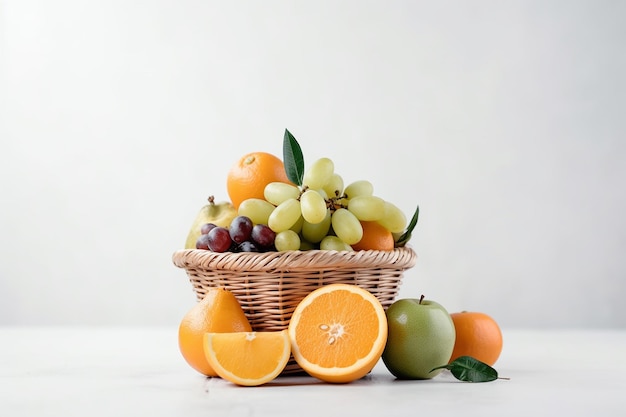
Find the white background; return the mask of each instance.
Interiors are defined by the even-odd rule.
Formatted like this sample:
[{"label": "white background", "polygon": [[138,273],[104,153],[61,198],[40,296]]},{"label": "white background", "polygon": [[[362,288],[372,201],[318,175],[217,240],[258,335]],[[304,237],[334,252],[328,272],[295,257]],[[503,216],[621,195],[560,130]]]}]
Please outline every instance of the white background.
[{"label": "white background", "polygon": [[418,203],[422,214],[412,243],[419,255],[417,266],[406,273],[400,296],[434,298],[451,311],[476,310],[491,314],[504,327],[626,327],[626,219],[626,122],[623,114],[626,108],[626,3],[617,1],[248,1],[0,1],[0,324],[175,325],[196,300],[184,271],[173,266],[170,255],[183,245],[190,224],[209,193],[226,200],[226,170],[244,153],[263,150],[282,156],[282,140],[285,127],[297,137],[309,162],[321,156],[331,157],[344,180],[369,179],[379,195],[401,207],[410,216]]}]

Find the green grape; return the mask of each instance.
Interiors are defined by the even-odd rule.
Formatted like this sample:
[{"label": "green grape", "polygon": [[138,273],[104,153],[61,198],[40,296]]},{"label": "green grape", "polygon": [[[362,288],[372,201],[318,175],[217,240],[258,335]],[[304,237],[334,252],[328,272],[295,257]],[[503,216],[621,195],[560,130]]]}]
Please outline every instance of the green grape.
[{"label": "green grape", "polygon": [[331,224],[336,236],[349,245],[355,244],[359,242],[363,235],[363,230],[361,224],[356,216],[346,209],[340,208],[333,213],[331,219]]},{"label": "green grape", "polygon": [[300,202],[296,198],[291,198],[284,201],[273,210],[268,219],[268,225],[276,234],[289,229],[295,225],[301,216]]},{"label": "green grape", "polygon": [[325,219],[327,210],[326,202],[317,190],[309,189],[301,195],[300,200],[302,215],[305,220],[310,223],[315,224],[319,223]]},{"label": "green grape", "polygon": [[284,231],[277,233],[275,239],[274,244],[277,251],[299,250],[301,243],[299,235],[295,232],[291,230],[284,230]]},{"label": "green grape", "polygon": [[377,222],[393,233],[399,233],[405,230],[407,224],[407,220],[405,215],[398,207],[391,203],[385,200],[385,205],[383,215]]},{"label": "green grape", "polygon": [[324,185],[323,189],[328,197],[335,197],[342,194],[344,186],[343,178],[339,174],[335,173],[331,176],[329,181]]},{"label": "green grape", "polygon": [[267,201],[276,206],[280,205],[284,201],[291,198],[296,199],[300,196],[300,192],[299,188],[293,185],[281,182],[272,182],[267,184],[264,190],[264,196]]},{"label": "green grape", "polygon": [[365,196],[357,196],[349,199],[348,206],[348,210],[354,214],[360,221],[375,221],[380,219],[384,215],[385,205],[385,200],[379,197],[373,196]]},{"label": "green grape", "polygon": [[315,249],[315,245],[312,243],[305,240],[301,239],[300,246],[299,250],[302,251],[312,250]]},{"label": "green grape", "polygon": [[291,230],[299,234],[301,232],[304,221],[304,219],[300,214],[300,217],[298,219],[290,229]]},{"label": "green grape", "polygon": [[305,172],[303,178],[303,185],[313,189],[322,189],[328,182],[331,178],[334,172],[334,164],[332,160],[328,158],[320,158],[314,162]]},{"label": "green grape", "polygon": [[303,222],[301,233],[304,239],[313,243],[319,243],[329,232],[331,224],[331,211],[327,209],[325,217],[322,221],[316,224],[312,224],[305,221]]},{"label": "green grape", "polygon": [[325,236],[320,243],[320,249],[323,250],[349,251],[353,251],[353,248],[349,245],[336,236]]},{"label": "green grape", "polygon": [[238,216],[245,216],[251,219],[254,224],[263,224],[267,225],[269,217],[272,212],[275,208],[275,206],[267,201],[262,199],[255,198],[251,198],[243,201],[240,205],[238,209]]},{"label": "green grape", "polygon": [[365,180],[359,180],[350,184],[344,189],[344,193],[347,197],[349,199],[359,196],[369,196],[373,195],[373,185],[369,181]]}]

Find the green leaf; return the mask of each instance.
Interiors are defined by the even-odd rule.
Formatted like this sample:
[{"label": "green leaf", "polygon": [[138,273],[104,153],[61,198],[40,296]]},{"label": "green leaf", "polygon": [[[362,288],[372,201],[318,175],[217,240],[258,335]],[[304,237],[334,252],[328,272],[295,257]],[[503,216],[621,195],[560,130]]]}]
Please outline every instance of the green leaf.
[{"label": "green leaf", "polygon": [[405,246],[412,237],[412,233],[417,224],[419,215],[419,205],[418,205],[406,230],[398,239],[395,244],[396,247],[400,247]]},{"label": "green leaf", "polygon": [[431,372],[438,369],[448,369],[453,375],[457,379],[461,381],[472,382],[487,382],[499,379],[497,371],[487,364],[469,356],[461,356],[448,364],[434,368]]},{"label": "green leaf", "polygon": [[286,129],[285,130],[283,145],[283,160],[287,177],[290,181],[299,186],[302,186],[304,171],[304,157],[300,146],[294,136]]}]

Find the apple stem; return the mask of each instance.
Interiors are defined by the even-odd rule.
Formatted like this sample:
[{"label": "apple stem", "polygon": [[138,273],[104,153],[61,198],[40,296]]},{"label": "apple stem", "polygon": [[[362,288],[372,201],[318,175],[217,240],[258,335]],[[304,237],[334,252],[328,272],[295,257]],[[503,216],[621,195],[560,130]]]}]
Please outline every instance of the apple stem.
[{"label": "apple stem", "polygon": [[419,300],[419,304],[422,304],[423,299],[424,301],[425,296],[422,294]]}]

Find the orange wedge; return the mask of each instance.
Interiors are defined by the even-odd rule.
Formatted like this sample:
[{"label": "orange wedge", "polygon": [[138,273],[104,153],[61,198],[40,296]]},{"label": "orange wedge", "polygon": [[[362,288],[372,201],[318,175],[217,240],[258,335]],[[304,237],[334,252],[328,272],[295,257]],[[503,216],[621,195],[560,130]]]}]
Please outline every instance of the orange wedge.
[{"label": "orange wedge", "polygon": [[207,361],[220,377],[238,385],[247,386],[256,386],[264,384],[274,379],[285,369],[291,354],[291,345],[287,330],[271,332],[245,332],[223,333],[206,333],[204,341],[204,349]]},{"label": "orange wedge", "polygon": [[366,290],[355,285],[343,284],[331,284],[319,288],[311,292],[298,304],[291,318],[288,329],[292,347],[292,354],[298,365],[310,375],[327,382],[346,383],[359,379],[371,371],[380,358],[386,344],[388,327],[384,309],[376,297]]}]

